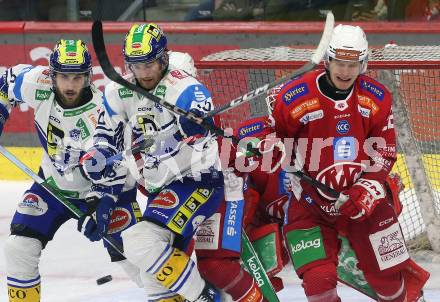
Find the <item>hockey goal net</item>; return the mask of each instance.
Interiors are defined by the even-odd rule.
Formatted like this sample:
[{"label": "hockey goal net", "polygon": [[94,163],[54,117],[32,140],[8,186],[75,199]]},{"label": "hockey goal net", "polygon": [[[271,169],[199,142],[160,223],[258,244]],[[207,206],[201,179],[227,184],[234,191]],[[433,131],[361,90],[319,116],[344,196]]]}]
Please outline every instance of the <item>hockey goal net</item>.
[{"label": "hockey goal net", "polygon": [[[409,247],[433,261],[440,260],[440,102],[440,46],[405,46],[389,45],[382,48],[375,48],[370,51],[368,75],[382,82],[393,92],[395,125],[398,135],[398,160],[393,168],[402,178],[405,188],[399,195],[405,207],[400,217],[403,231]],[[225,51],[209,55],[197,63],[199,78],[210,90],[217,105],[221,105],[250,91],[285,76],[308,61],[313,52],[313,49],[284,47],[273,47],[262,49],[245,49]],[[268,114],[264,95],[254,100],[221,114],[222,127],[235,127],[239,122],[249,118]]]}]

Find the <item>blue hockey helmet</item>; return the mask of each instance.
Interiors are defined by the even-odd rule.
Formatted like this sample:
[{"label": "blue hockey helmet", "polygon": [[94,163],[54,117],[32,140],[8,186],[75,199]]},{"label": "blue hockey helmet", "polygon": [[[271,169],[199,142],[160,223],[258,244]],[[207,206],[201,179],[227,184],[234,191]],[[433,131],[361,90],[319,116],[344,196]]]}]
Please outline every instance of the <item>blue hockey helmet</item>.
[{"label": "blue hockey helmet", "polygon": [[50,63],[50,71],[52,79],[54,79],[55,73],[87,73],[89,77],[89,83],[90,85],[91,71],[92,71],[91,56],[86,45],[83,41],[79,40],[68,40],[60,39],[56,44],[50,56],[49,65]]},{"label": "blue hockey helmet", "polygon": [[123,53],[124,59],[127,64],[140,63],[150,63],[158,59],[160,59],[166,54],[167,48],[167,39],[162,30],[155,23],[150,23],[146,24],[136,24],[131,27],[124,40]]}]

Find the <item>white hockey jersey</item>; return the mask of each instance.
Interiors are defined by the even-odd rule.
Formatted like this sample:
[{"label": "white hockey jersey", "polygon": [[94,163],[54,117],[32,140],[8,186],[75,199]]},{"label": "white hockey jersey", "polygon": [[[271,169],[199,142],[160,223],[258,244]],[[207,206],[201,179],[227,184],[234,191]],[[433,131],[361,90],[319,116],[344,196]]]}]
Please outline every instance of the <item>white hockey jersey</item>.
[{"label": "white hockey jersey", "polygon": [[[105,112],[101,112],[95,136],[96,141],[105,141],[104,145],[110,145],[115,149],[121,151],[125,145],[130,146],[133,140],[142,137],[154,140],[154,145],[149,149],[141,153],[142,158],[136,163],[139,169],[138,180],[148,191],[153,192],[176,179],[180,179],[184,176],[199,177],[200,173],[213,166],[219,171],[218,146],[214,137],[209,136],[190,141],[186,139],[179,123],[179,116],[171,112],[143,96],[116,83],[112,83],[106,86],[104,97]],[[194,108],[206,113],[214,109],[210,93],[202,84],[182,70],[173,69],[168,71],[151,93],[160,98],[187,111]],[[135,83],[133,74],[127,74],[125,80]],[[131,133],[131,137],[124,140],[124,133]]]},{"label": "white hockey jersey", "polygon": [[83,177],[78,167],[73,169],[66,169],[66,167],[78,164],[79,157],[92,146],[94,130],[97,124],[98,117],[102,103],[102,92],[92,87],[93,98],[82,106],[72,109],[64,109],[55,101],[48,67],[42,66],[18,65],[8,70],[8,97],[10,101],[9,106],[15,106],[21,103],[26,103],[34,109],[35,121],[38,137],[44,150],[41,166],[45,178],[50,184],[55,185],[64,192],[67,197],[76,198],[84,198],[86,193],[90,192],[91,182]]}]

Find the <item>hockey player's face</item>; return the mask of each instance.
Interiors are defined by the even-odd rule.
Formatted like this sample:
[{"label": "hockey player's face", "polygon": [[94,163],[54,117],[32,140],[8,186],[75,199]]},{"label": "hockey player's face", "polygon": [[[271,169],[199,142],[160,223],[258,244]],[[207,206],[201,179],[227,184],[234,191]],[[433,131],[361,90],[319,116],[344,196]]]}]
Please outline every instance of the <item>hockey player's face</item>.
[{"label": "hockey player's face", "polygon": [[162,66],[157,60],[150,63],[142,63],[130,64],[129,66],[135,77],[140,85],[144,88],[148,90],[155,88],[157,84],[158,84],[162,77]]},{"label": "hockey player's face", "polygon": [[55,78],[55,84],[58,94],[65,106],[71,107],[76,105],[80,103],[81,91],[85,87],[87,80],[87,75],[83,74],[76,74],[56,73]]},{"label": "hockey player's face", "polygon": [[332,82],[338,89],[343,90],[349,89],[353,84],[356,79],[360,73],[361,63],[357,61],[344,61],[332,59],[329,63],[329,69],[330,77]]}]

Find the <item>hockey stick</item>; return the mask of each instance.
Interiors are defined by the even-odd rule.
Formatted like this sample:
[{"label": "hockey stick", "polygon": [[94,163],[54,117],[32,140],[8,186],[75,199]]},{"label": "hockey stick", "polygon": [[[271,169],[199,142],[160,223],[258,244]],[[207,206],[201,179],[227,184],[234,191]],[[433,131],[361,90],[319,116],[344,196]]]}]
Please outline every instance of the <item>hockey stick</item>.
[{"label": "hockey stick", "polygon": [[[107,54],[103,35],[102,22],[98,20],[93,23],[92,32],[93,46],[99,62],[105,75],[111,80],[146,97],[153,102],[162,106],[168,110],[175,113],[180,116],[184,116],[189,120],[201,126],[219,136],[230,138],[234,144],[238,144],[239,140],[232,135],[226,134],[224,130],[208,122],[202,118],[197,116],[163,100],[147,91],[146,89],[127,81],[119,74],[115,70],[110,61]],[[338,197],[339,193],[322,183],[314,179],[300,171],[293,171],[291,173],[308,182],[312,185],[322,190],[327,192],[334,197]],[[327,17],[326,27],[333,29],[334,18],[331,13]],[[259,152],[254,149],[250,151],[255,154],[259,154]],[[326,45],[320,43],[321,48],[325,49]]]},{"label": "hockey stick", "polygon": [[297,77],[315,68],[320,62],[324,56],[332,35],[334,24],[334,17],[332,12],[327,12],[326,20],[322,36],[318,46],[308,62],[298,69],[286,76],[271,83],[266,84],[251,91],[242,96],[239,97],[220,107],[208,113],[208,117],[225,112],[242,104],[248,102],[265,93],[269,90],[285,82],[290,79]]},{"label": "hockey stick", "polygon": [[[84,213],[68,200],[54,188],[51,186],[42,178],[34,172],[11,153],[5,148],[0,144],[0,153],[4,155],[4,156],[21,170],[25,173],[41,186],[51,195],[58,201],[62,204],[78,219],[79,219],[87,215]],[[124,257],[122,246],[111,237],[105,234],[101,234],[104,241],[105,241],[114,249],[120,254]]]},{"label": "hockey stick", "polygon": [[270,302],[280,302],[280,301],[264,268],[259,258],[257,253],[253,247],[244,229],[242,229],[241,239],[242,247],[241,258],[244,266],[247,270],[252,276],[261,290],[264,297]]}]

